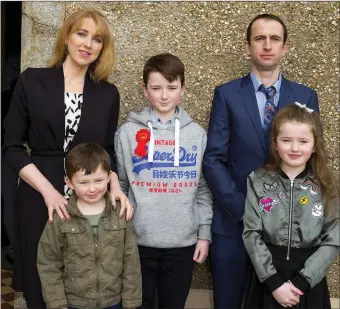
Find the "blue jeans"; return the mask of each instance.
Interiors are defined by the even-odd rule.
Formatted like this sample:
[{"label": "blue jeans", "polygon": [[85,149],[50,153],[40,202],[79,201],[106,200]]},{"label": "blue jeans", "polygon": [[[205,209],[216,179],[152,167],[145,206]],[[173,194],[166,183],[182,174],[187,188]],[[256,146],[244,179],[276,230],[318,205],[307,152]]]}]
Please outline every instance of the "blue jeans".
[{"label": "blue jeans", "polygon": [[[122,309],[121,306],[121,304],[119,303],[117,304],[115,304],[109,307],[103,308],[104,309]],[[68,309],[76,309],[78,308],[74,307],[69,306]]]}]

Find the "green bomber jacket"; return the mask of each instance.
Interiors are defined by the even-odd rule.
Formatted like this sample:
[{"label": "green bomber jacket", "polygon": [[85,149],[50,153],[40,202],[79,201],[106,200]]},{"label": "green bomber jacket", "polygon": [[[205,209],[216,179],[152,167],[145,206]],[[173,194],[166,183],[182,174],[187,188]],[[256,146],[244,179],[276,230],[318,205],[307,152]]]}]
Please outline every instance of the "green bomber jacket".
[{"label": "green bomber jacket", "polygon": [[125,218],[119,218],[120,205],[118,201],[116,210],[112,209],[108,193],[106,197],[106,206],[98,224],[97,236],[94,235],[90,223],[80,212],[76,204],[77,196],[73,193],[68,203],[67,209],[72,219],[63,223],[55,213],[53,224],[47,223],[41,237],[38,247],[37,265],[42,287],[43,296],[48,308],[66,308],[70,305],[88,308],[105,308],[122,301],[123,308],[134,308],[142,305],[142,285],[139,255],[133,228],[131,222],[126,222]]},{"label": "green bomber jacket", "polygon": [[258,277],[268,288],[272,292],[284,283],[273,265],[272,256],[266,244],[287,247],[287,260],[289,260],[291,248],[318,248],[306,261],[303,268],[299,272],[291,281],[299,290],[306,291],[314,287],[326,274],[339,252],[339,198],[332,199],[327,207],[324,206],[322,194],[319,186],[311,171],[307,168],[292,181],[283,171],[271,171],[265,168],[260,168],[249,175],[247,181],[247,193],[245,205],[243,240],[247,251],[251,259]]}]

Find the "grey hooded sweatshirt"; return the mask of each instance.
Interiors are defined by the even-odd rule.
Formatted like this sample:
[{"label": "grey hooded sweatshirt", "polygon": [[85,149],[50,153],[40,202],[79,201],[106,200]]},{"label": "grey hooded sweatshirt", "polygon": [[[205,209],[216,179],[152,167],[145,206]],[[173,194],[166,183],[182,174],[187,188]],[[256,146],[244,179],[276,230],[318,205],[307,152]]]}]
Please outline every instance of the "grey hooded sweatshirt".
[{"label": "grey hooded sweatshirt", "polygon": [[205,130],[197,124],[193,120],[182,107],[178,107],[178,112],[171,123],[165,126],[153,120],[151,106],[145,108],[140,112],[131,112],[126,123],[119,128],[115,135],[115,149],[120,183],[123,191],[135,207],[133,221],[138,245],[159,248],[172,248],[190,246],[196,243],[198,239],[211,240],[212,202],[212,196],[202,174],[202,161],[207,139]]}]

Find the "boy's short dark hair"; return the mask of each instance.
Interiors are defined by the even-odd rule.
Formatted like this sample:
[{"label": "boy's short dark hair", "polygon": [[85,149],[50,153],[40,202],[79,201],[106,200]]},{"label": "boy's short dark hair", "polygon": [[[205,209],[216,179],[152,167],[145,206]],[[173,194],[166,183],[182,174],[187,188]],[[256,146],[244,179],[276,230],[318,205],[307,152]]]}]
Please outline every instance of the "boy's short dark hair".
[{"label": "boy's short dark hair", "polygon": [[261,15],[257,15],[249,24],[247,28],[246,37],[247,41],[250,46],[251,42],[251,37],[252,27],[255,21],[259,20],[260,19],[270,20],[279,22],[282,25],[283,29],[283,43],[286,43],[288,35],[288,31],[286,26],[282,19],[279,17],[275,15],[271,14],[259,14]]},{"label": "boy's short dark hair", "polygon": [[66,157],[65,164],[66,174],[69,179],[72,179],[73,175],[77,172],[83,170],[85,171],[85,175],[88,175],[96,171],[99,166],[101,166],[103,170],[109,173],[111,169],[111,160],[109,155],[104,148],[96,144],[92,143],[81,143],[75,147],[68,153]]},{"label": "boy's short dark hair", "polygon": [[143,73],[143,81],[146,87],[147,85],[150,73],[154,72],[158,72],[162,74],[164,78],[171,82],[172,82],[180,78],[181,84],[183,87],[185,80],[184,72],[185,74],[185,68],[183,62],[177,57],[169,53],[163,53],[151,57],[147,61],[144,66]]}]

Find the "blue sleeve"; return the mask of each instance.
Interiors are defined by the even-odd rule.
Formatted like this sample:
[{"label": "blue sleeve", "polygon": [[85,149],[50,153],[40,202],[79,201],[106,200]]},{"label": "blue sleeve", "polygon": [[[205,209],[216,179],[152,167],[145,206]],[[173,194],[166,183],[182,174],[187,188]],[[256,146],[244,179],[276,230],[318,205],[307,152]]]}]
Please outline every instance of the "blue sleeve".
[{"label": "blue sleeve", "polygon": [[230,137],[232,128],[231,119],[231,115],[221,89],[218,86],[215,90],[210,117],[208,133],[208,139],[203,161],[203,172],[206,180],[215,200],[215,206],[220,208],[224,214],[228,217],[235,223],[239,222],[242,218],[244,213],[244,208],[245,196],[238,188],[228,169],[228,160]]}]

